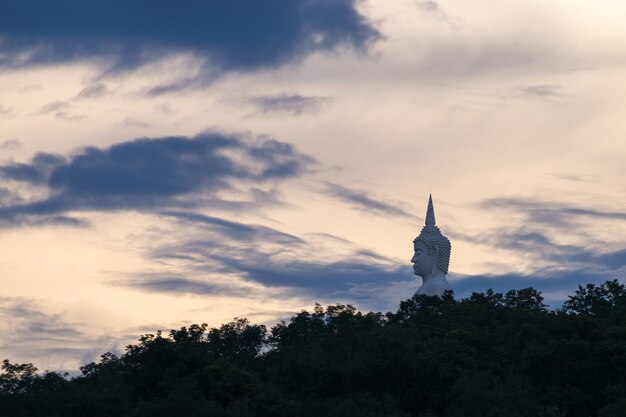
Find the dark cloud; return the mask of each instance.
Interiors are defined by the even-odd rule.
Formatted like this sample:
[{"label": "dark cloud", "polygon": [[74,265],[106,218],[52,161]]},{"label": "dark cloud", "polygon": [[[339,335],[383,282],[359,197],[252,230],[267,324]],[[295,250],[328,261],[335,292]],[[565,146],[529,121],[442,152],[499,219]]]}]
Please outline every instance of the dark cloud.
[{"label": "dark cloud", "polygon": [[2,205],[3,204],[5,199],[12,198],[14,195],[8,188],[4,187],[0,187],[0,205]]},{"label": "dark cloud", "polygon": [[0,175],[4,178],[13,179],[11,180],[30,182],[34,183],[43,181],[43,178],[36,168],[28,164],[16,163],[18,164],[13,164],[7,165],[0,167]]},{"label": "dark cloud", "polygon": [[[145,138],[117,144],[105,149],[89,147],[66,159],[57,155],[39,153],[29,163],[0,165],[0,175],[6,178],[45,186],[50,194],[48,198],[0,208],[0,218],[6,221],[15,220],[21,216],[56,215],[69,210],[105,210],[138,209],[152,211],[166,207],[189,205],[194,196],[201,199],[221,191],[233,189],[233,183],[246,184],[253,188],[257,184],[270,183],[301,175],[313,161],[310,157],[298,153],[291,145],[273,140],[209,132],[192,137],[168,137],[152,139]],[[183,196],[189,196],[184,204],[176,199]]]},{"label": "dark cloud", "polygon": [[251,99],[251,103],[257,107],[261,113],[271,113],[293,115],[299,116],[306,111],[316,110],[322,105],[332,100],[328,97],[304,96],[303,95],[282,93],[277,95],[267,96],[258,96]]},{"label": "dark cloud", "polygon": [[374,263],[355,254],[354,259],[348,259],[340,261],[327,263],[310,260],[295,261],[283,264],[275,262],[262,256],[258,257],[257,262],[252,263],[247,260],[228,258],[221,259],[227,267],[233,270],[240,271],[246,279],[268,286],[290,287],[305,290],[311,295],[316,294],[326,296],[348,290],[353,286],[368,284],[387,284],[394,281],[406,281],[412,279],[409,268],[396,267]]},{"label": "dark cloud", "polygon": [[414,216],[404,210],[396,205],[376,199],[371,196],[366,192],[353,189],[333,183],[325,183],[325,190],[327,194],[344,202],[359,210],[379,215],[390,215],[414,219]]},{"label": "dark cloud", "polygon": [[29,163],[11,163],[0,166],[0,177],[15,181],[27,182],[35,184],[44,183],[52,171],[57,167],[67,161],[62,156],[55,154],[39,152],[33,157]]},{"label": "dark cloud", "polygon": [[315,51],[331,51],[342,45],[347,45],[358,51],[365,51],[370,43],[380,37],[379,33],[365,17],[357,11],[357,0],[231,0],[224,2],[193,0],[184,0],[174,3],[163,0],[146,0],[94,2],[70,0],[58,0],[52,3],[46,0],[5,0],[0,5],[0,66],[9,67],[59,63],[85,59],[107,60],[112,70],[134,69],[148,62],[178,53],[191,53],[203,60],[208,71],[212,73],[231,70],[245,71],[278,66],[304,57]]}]

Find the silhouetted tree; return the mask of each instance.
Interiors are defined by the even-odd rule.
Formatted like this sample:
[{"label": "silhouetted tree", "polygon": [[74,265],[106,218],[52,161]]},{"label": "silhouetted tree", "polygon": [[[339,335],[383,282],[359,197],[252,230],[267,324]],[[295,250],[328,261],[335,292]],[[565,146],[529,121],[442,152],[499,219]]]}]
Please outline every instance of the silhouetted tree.
[{"label": "silhouetted tree", "polygon": [[560,310],[547,310],[540,292],[532,288],[499,293],[489,290],[457,301],[449,291],[442,298],[417,295],[401,303],[396,313],[362,313],[350,305],[315,306],[312,312],[303,311],[267,330],[241,317],[215,328],[195,324],[168,332],[143,335],[122,354],[104,353],[98,362],[84,365],[80,376],[72,378],[52,372],[38,374],[32,364],[14,364],[5,359],[0,376],[0,416],[101,417],[175,416],[298,417],[328,416],[391,417],[614,417],[626,415],[626,290],[618,281],[580,286]]}]

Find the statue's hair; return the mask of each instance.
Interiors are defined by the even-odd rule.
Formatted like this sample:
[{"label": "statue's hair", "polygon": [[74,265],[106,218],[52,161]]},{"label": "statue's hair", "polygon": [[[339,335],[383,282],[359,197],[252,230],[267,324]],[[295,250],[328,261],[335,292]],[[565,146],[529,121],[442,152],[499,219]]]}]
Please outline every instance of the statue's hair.
[{"label": "statue's hair", "polygon": [[451,250],[451,244],[448,238],[443,235],[437,226],[427,225],[429,226],[424,226],[419,236],[415,238],[414,243],[419,241],[424,243],[429,254],[436,254],[437,258],[436,263],[437,267],[446,274],[448,273]]}]

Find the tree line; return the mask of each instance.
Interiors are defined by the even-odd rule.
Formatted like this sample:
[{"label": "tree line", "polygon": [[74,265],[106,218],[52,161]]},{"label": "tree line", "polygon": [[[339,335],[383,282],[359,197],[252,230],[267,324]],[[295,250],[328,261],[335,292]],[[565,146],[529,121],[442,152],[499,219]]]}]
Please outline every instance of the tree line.
[{"label": "tree line", "polygon": [[240,318],[216,328],[195,324],[165,333],[145,334],[120,355],[104,352],[99,361],[81,366],[81,375],[72,378],[55,372],[38,373],[33,364],[16,364],[4,359],[0,376],[0,416],[93,417],[157,417],[161,416],[274,417],[320,416],[363,417],[626,417],[626,289],[618,280],[580,286],[559,309],[548,309],[540,292],[532,288],[499,293],[490,290],[457,300],[449,291],[441,297],[416,296],[401,303],[396,313],[362,313],[350,305],[316,306],[268,329]]}]

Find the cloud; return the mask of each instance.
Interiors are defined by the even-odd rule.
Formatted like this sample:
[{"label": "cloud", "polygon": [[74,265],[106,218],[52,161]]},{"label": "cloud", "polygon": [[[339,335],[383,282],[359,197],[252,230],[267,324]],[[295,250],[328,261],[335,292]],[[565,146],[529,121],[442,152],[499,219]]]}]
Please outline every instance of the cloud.
[{"label": "cloud", "polygon": [[21,141],[16,139],[10,139],[12,140],[7,140],[0,143],[0,149],[7,150],[13,150],[20,149],[23,145]]},{"label": "cloud", "polygon": [[89,98],[100,98],[108,94],[108,90],[107,86],[103,83],[93,83],[88,85],[80,91],[77,97],[82,99]]},{"label": "cloud", "polygon": [[316,110],[322,105],[332,100],[328,97],[304,96],[297,94],[280,93],[282,94],[270,96],[256,96],[249,101],[256,106],[261,113],[269,113],[293,115],[298,116],[307,111]]},{"label": "cloud", "polygon": [[82,119],[85,117],[82,115],[77,115],[69,114],[66,112],[61,111],[56,113],[55,114],[55,118],[62,120],[69,121],[77,121]]},{"label": "cloud", "polygon": [[12,198],[14,195],[8,188],[4,187],[0,187],[0,204],[4,203],[4,200],[8,198]]},{"label": "cloud", "polygon": [[159,214],[166,216],[170,216],[183,223],[196,225],[201,224],[209,227],[209,229],[218,229],[221,236],[232,240],[241,241],[251,241],[256,240],[291,245],[297,245],[306,243],[303,240],[293,235],[273,229],[269,227],[258,225],[252,225],[223,219],[198,213],[178,211],[164,211]]},{"label": "cloud", "polygon": [[597,220],[620,222],[626,221],[626,213],[622,211],[603,210],[595,208],[582,207],[553,201],[546,201],[529,198],[493,198],[479,202],[479,208],[493,210],[503,210],[522,217],[519,223],[525,227],[513,227],[509,225],[475,234],[468,234],[451,232],[451,237],[474,243],[487,245],[496,248],[509,250],[546,264],[557,265],[562,269],[568,270],[590,268],[600,271],[610,271],[626,266],[626,249],[613,247],[613,252],[604,250],[610,247],[608,245],[603,248],[589,242],[589,237],[583,234],[584,244],[564,244],[560,243],[549,235],[565,230],[571,236],[589,220]]},{"label": "cloud", "polygon": [[[281,290],[282,296],[302,296],[325,300],[348,300],[370,308],[393,308],[401,298],[405,298],[419,286],[419,279],[413,275],[408,262],[398,261],[358,247],[350,242],[331,235],[294,236],[266,226],[248,224],[184,212],[171,213],[180,224],[176,229],[181,233],[174,244],[157,245],[149,255],[157,263],[168,266],[175,265],[176,275],[164,273],[160,276],[142,275],[114,284],[127,286],[138,290],[173,294],[180,293],[202,295],[227,293],[232,295],[251,294],[264,288]],[[609,279],[623,278],[626,273],[626,249],[601,252],[583,246],[558,244],[548,236],[536,231],[520,230],[501,230],[475,238],[474,242],[513,251],[531,261],[526,272],[496,272],[471,275],[463,275],[452,272],[449,277],[457,297],[464,297],[475,291],[483,291],[489,288],[504,292],[514,288],[534,287],[544,292],[550,303],[557,306],[580,284],[604,282]],[[538,262],[532,261],[534,256],[538,256]]]},{"label": "cloud", "polygon": [[245,278],[268,286],[292,287],[306,290],[308,294],[314,294],[328,296],[335,293],[348,291],[352,286],[368,284],[380,284],[413,279],[407,269],[396,266],[378,264],[362,258],[355,254],[354,258],[327,263],[304,260],[286,263],[272,262],[272,259],[262,256],[258,256],[255,262],[230,257],[221,259],[227,267],[243,272]]},{"label": "cloud", "polygon": [[0,350],[5,357],[13,362],[30,361],[34,358],[38,358],[40,362],[34,364],[40,367],[42,361],[44,366],[65,364],[65,369],[76,370],[78,366],[95,359],[107,350],[115,351],[125,341],[130,338],[117,338],[113,336],[95,335],[86,332],[82,323],[73,322],[63,315],[47,311],[41,303],[35,300],[17,297],[0,297],[0,329],[4,337],[0,340]]},{"label": "cloud", "polygon": [[136,276],[130,279],[109,281],[107,285],[131,288],[149,292],[166,293],[180,293],[202,295],[209,295],[213,294],[223,296],[247,297],[251,292],[231,285],[218,284],[197,280],[193,280],[182,276],[162,275],[144,275],[140,276]]},{"label": "cloud", "polygon": [[28,164],[11,164],[0,167],[0,176],[10,179],[18,181],[33,182],[41,182],[43,179],[40,173],[35,167]]},{"label": "cloud", "polygon": [[195,89],[200,89],[205,87],[216,79],[220,74],[214,72],[210,73],[206,69],[197,74],[170,82],[161,83],[148,88],[143,92],[147,96],[157,96],[174,93],[186,90]]},{"label": "cloud", "polygon": [[421,9],[428,12],[438,12],[440,9],[439,4],[435,2],[430,0],[421,0],[416,2],[417,6]]},{"label": "cloud", "polygon": [[122,120],[121,124],[127,127],[136,128],[146,128],[150,127],[150,125],[144,121],[136,118],[131,117],[127,117]]},{"label": "cloud", "polygon": [[[361,256],[356,251],[336,261],[326,261],[322,258],[313,256],[281,260],[270,254],[261,253],[254,245],[243,248],[241,255],[235,250],[207,245],[205,255],[194,258],[200,263],[197,267],[224,273],[236,274],[244,279],[267,286],[289,289],[297,294],[328,299],[346,298],[365,305],[378,306],[392,306],[385,298],[407,297],[407,289],[417,289],[419,279],[412,275],[410,268],[388,258],[382,262],[374,258]],[[577,255],[574,251],[569,252],[565,261],[568,268],[558,267],[530,270],[526,273],[476,274],[469,277],[451,273],[450,280],[457,296],[464,297],[475,291],[483,291],[489,288],[504,292],[516,288],[534,287],[546,293],[547,298],[557,305],[564,300],[566,294],[573,294],[577,285],[588,283],[599,283],[611,279],[626,279],[626,251],[622,249],[608,253],[587,255],[583,262],[572,262]],[[385,294],[395,286],[402,290],[402,294]],[[203,254],[202,249],[196,248],[195,255]],[[313,251],[313,247],[306,245],[307,249]]]},{"label": "cloud", "polygon": [[555,98],[559,98],[563,95],[560,93],[561,87],[557,85],[545,84],[539,85],[533,85],[525,87],[518,89],[519,93],[524,96],[534,98],[542,98],[546,99]]},{"label": "cloud", "polygon": [[8,107],[4,106],[0,104],[0,116],[2,115],[6,115],[11,113],[12,111],[12,109]]},{"label": "cloud", "polygon": [[60,155],[41,152],[35,155],[29,163],[11,163],[0,166],[0,178],[36,184],[40,183],[44,183],[47,178],[54,169],[65,162],[65,158]]},{"label": "cloud", "polygon": [[568,295],[573,295],[578,285],[590,283],[600,284],[608,280],[618,279],[625,282],[626,268],[608,272],[586,268],[588,269],[532,271],[526,274],[518,273],[490,274],[466,276],[455,274],[449,276],[456,297],[465,297],[474,292],[483,292],[490,288],[498,292],[506,292],[512,289],[520,289],[530,287],[540,290],[553,307],[558,307],[566,300]]},{"label": "cloud", "polygon": [[43,114],[56,112],[61,113],[60,110],[68,107],[71,104],[67,101],[54,101],[45,105],[40,109],[39,113]]},{"label": "cloud", "polygon": [[561,236],[561,231],[566,229],[571,237],[581,225],[576,221],[588,219],[619,222],[626,220],[626,215],[622,212],[573,206],[565,203],[518,198],[494,198],[483,201],[478,205],[482,208],[505,210],[516,215],[522,215],[522,220],[513,222],[523,224],[524,227],[505,226],[473,234],[469,234],[450,232],[451,238],[491,247],[498,250],[509,250],[526,263],[526,272],[508,272],[506,266],[496,265],[491,268],[494,272],[469,276],[453,275],[453,286],[459,295],[468,294],[472,291],[482,291],[490,287],[500,291],[531,286],[543,291],[551,292],[553,300],[561,302],[565,299],[565,294],[572,294],[578,284],[597,283],[612,279],[626,279],[626,250],[623,246],[591,244],[585,234],[582,243],[561,243],[551,235]]},{"label": "cloud", "polygon": [[488,209],[498,209],[511,210],[522,214],[527,217],[527,221],[531,224],[536,223],[547,224],[556,227],[570,227],[573,220],[577,218],[590,218],[614,220],[618,220],[622,221],[626,220],[626,211],[620,211],[600,210],[592,208],[571,206],[563,203],[521,198],[491,198],[480,203],[480,207]]},{"label": "cloud", "polygon": [[298,153],[291,145],[271,139],[262,139],[244,135],[231,135],[214,132],[206,132],[193,137],[180,136],[157,138],[145,138],[117,144],[105,149],[90,147],[84,149],[66,159],[58,155],[39,153],[29,163],[17,164],[7,164],[0,166],[0,175],[5,178],[44,186],[50,195],[46,198],[0,208],[0,218],[6,221],[16,220],[21,216],[57,215],[66,211],[138,209],[148,211],[191,204],[188,197],[184,202],[176,199],[185,196],[195,196],[205,201],[218,200],[217,193],[221,191],[234,190],[241,184],[251,186],[276,182],[301,175],[313,161],[311,157]]},{"label": "cloud", "polygon": [[418,0],[414,2],[418,8],[423,12],[433,17],[440,22],[450,24],[454,29],[458,29],[459,25],[463,25],[466,23],[458,19],[450,19],[447,13],[444,12],[439,3],[431,0]]},{"label": "cloud", "polygon": [[617,270],[626,266],[626,248],[603,252],[594,247],[574,244],[559,244],[544,233],[530,228],[512,230],[505,227],[484,232],[478,235],[465,235],[457,233],[450,233],[452,237],[463,241],[490,246],[494,248],[509,250],[517,253],[518,256],[522,256],[527,260],[534,260],[542,265],[557,267],[562,270],[587,269],[591,268],[599,272]]},{"label": "cloud", "polygon": [[342,46],[348,46],[358,51],[366,51],[371,42],[379,38],[379,33],[367,19],[358,12],[356,0],[302,0],[294,1],[272,0],[232,0],[225,2],[209,2],[194,0],[181,0],[175,4],[164,0],[147,0],[92,2],[32,0],[26,3],[19,0],[2,1],[0,8],[0,66],[13,67],[54,64],[87,59],[107,62],[111,71],[133,70],[147,63],[177,54],[191,54],[203,61],[206,72],[245,71],[276,67],[303,58],[316,51],[333,51]]},{"label": "cloud", "polygon": [[71,227],[75,228],[80,227],[87,227],[92,224],[86,219],[73,217],[62,215],[42,215],[40,216],[21,216],[8,218],[0,217],[0,227],[5,228],[28,227],[47,227],[51,226],[66,227]]},{"label": "cloud", "polygon": [[585,182],[590,180],[589,176],[575,175],[554,174],[550,174],[551,177],[557,178],[561,180],[575,182]]},{"label": "cloud", "polygon": [[353,189],[333,183],[325,183],[325,190],[327,194],[344,202],[359,210],[379,215],[389,215],[413,219],[416,217],[399,207],[399,203],[393,204],[381,201],[372,197],[367,193],[363,191]]},{"label": "cloud", "polygon": [[267,226],[242,223],[186,212],[169,213],[177,223],[174,243],[154,244],[148,255],[158,265],[176,272],[158,272],[157,278],[152,274],[140,274],[126,280],[116,281],[111,285],[123,285],[152,292],[157,291],[166,293],[221,294],[225,284],[230,287],[229,294],[249,293],[267,288],[282,289],[287,296],[295,294],[318,297],[346,294],[355,286],[370,285],[383,285],[393,282],[414,280],[409,267],[399,267],[396,261],[370,251],[364,250],[345,240],[316,234],[307,238],[290,234]]}]

